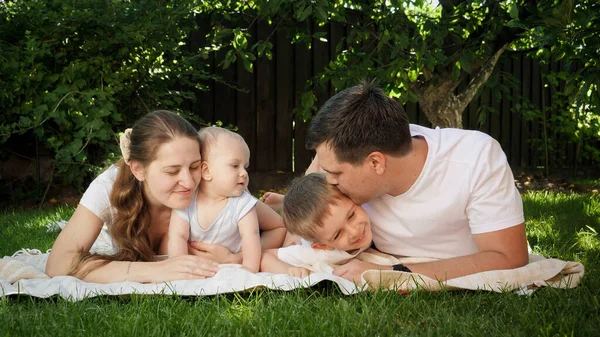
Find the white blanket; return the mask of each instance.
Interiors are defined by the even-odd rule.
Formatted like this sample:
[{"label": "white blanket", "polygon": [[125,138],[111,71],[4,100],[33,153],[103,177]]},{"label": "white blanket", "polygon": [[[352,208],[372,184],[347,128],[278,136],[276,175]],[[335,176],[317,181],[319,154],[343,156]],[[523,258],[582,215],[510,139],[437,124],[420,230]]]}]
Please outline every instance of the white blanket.
[{"label": "white blanket", "polygon": [[[386,289],[401,292],[423,289],[432,291],[462,289],[483,290],[499,292],[512,290],[525,294],[540,286],[549,286],[559,288],[572,288],[577,286],[584,273],[583,264],[545,258],[535,255],[530,255],[530,263],[526,266],[518,269],[483,272],[443,282],[439,282],[418,274],[389,271],[366,271],[362,276],[364,286],[360,287],[351,282],[333,275],[329,272],[317,272],[304,279],[299,279],[283,274],[259,273],[253,274],[243,269],[238,265],[221,265],[219,271],[212,279],[177,281],[157,284],[143,284],[135,282],[123,282],[107,284],[88,283],[69,276],[49,278],[44,272],[48,254],[35,250],[24,249],[12,256],[0,259],[0,292],[3,296],[22,294],[43,298],[55,295],[74,301],[101,295],[148,294],[171,294],[201,296],[243,291],[259,288],[286,290],[312,286],[324,280],[334,281],[343,293],[348,295],[367,290],[372,290],[382,287]],[[391,264],[400,262],[419,261],[419,259],[401,259],[369,250],[358,255],[358,259],[383,264]]]}]

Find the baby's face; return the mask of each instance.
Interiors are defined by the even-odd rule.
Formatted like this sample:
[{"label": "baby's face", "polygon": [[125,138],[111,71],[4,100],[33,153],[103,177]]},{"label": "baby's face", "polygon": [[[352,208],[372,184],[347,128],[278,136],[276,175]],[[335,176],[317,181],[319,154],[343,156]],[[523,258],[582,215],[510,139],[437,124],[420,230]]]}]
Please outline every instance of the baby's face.
[{"label": "baby's face", "polygon": [[249,162],[250,153],[247,145],[242,141],[236,138],[221,135],[217,140],[216,143],[211,149],[207,162],[210,168],[211,175],[216,187],[219,189],[221,194],[228,196],[237,196],[241,195],[248,185],[249,179],[247,169]]},{"label": "baby's face", "polygon": [[340,200],[336,200],[336,204],[331,204],[329,208],[330,215],[323,219],[322,224],[324,226],[315,228],[315,236],[318,243],[334,248],[346,251],[369,247],[372,240],[372,235],[369,217],[362,207],[354,203],[350,198],[343,196]]}]

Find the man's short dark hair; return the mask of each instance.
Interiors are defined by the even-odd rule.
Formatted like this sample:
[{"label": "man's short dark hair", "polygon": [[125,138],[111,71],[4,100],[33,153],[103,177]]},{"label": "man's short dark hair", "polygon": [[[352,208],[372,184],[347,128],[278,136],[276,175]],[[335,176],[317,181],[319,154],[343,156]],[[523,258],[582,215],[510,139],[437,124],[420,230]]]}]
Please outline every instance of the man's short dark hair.
[{"label": "man's short dark hair", "polygon": [[372,82],[364,82],[363,84],[343,90],[332,97],[323,105],[311,122],[306,137],[306,149],[315,150],[319,145],[327,142],[336,155],[338,162],[348,162],[354,165],[362,162],[370,152],[378,151],[395,156],[402,156],[410,152],[412,144],[408,118],[403,108],[398,102],[386,95],[384,91]]}]

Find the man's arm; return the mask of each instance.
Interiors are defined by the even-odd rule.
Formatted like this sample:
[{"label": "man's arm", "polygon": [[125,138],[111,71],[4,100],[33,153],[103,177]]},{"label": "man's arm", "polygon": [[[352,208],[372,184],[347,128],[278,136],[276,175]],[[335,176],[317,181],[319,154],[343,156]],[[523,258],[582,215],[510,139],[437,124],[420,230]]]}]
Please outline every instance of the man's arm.
[{"label": "man's arm", "polygon": [[[441,281],[490,270],[512,269],[526,265],[528,261],[527,243],[524,223],[519,225],[497,231],[473,235],[474,240],[480,252],[474,254],[424,263],[405,264],[412,271]],[[335,268],[334,274],[360,283],[362,273],[368,269],[392,270],[392,266],[383,266],[357,260],[353,260],[345,265]]]}]

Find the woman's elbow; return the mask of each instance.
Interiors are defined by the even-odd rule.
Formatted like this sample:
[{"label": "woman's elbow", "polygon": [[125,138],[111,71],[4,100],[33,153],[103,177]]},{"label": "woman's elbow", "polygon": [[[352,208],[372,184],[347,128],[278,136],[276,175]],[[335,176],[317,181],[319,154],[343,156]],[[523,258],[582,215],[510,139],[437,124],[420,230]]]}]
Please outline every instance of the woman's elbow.
[{"label": "woman's elbow", "polygon": [[64,263],[66,258],[61,259],[56,256],[54,256],[50,253],[45,269],[46,274],[50,277],[61,276],[65,276],[70,274],[70,270],[68,264]]}]

